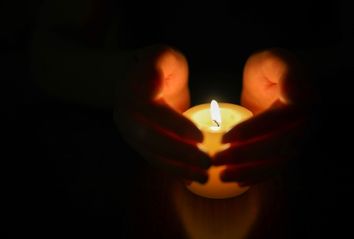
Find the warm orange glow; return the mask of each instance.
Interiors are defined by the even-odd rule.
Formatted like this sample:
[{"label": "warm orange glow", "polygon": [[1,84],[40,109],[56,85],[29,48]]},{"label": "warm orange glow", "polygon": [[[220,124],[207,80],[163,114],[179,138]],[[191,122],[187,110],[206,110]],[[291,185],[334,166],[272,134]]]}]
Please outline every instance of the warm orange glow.
[{"label": "warm orange glow", "polygon": [[259,216],[261,204],[261,192],[258,186],[252,187],[247,194],[225,200],[214,200],[203,197],[199,197],[191,193],[180,185],[179,184],[174,187],[174,194],[173,198],[176,206],[176,211],[181,221],[188,238],[189,239],[246,239],[255,225]]},{"label": "warm orange glow", "polygon": [[[185,112],[184,115],[188,118],[202,131],[204,138],[203,142],[198,145],[201,150],[207,153],[210,157],[214,157],[215,154],[228,148],[231,145],[222,143],[222,138],[224,134],[238,124],[252,116],[252,113],[244,107],[232,104],[224,103],[219,104],[214,100],[209,104],[204,104],[193,107]],[[235,182],[222,182],[220,178],[220,172],[224,170],[226,166],[221,166],[217,167],[213,166],[208,169],[209,178],[207,184],[201,184],[197,182],[193,182],[186,187],[195,194],[205,197],[219,199],[237,196],[248,190],[248,187],[241,187]]]}]

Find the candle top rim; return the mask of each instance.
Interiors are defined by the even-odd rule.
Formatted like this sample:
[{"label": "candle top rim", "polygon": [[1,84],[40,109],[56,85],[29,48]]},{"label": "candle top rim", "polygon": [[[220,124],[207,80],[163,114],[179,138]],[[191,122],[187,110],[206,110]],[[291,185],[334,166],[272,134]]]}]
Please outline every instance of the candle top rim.
[{"label": "candle top rim", "polygon": [[[194,115],[200,113],[200,111],[210,110],[210,103],[204,103],[206,104],[202,104],[194,106],[184,112],[183,115],[193,121],[200,130],[215,133],[220,132],[218,133],[226,132],[230,129],[233,128],[228,126],[220,128],[220,131],[215,131],[210,129],[210,127],[205,127],[201,124],[196,122],[194,122]],[[220,111],[229,110],[234,111],[239,115],[241,115],[241,121],[245,120],[253,116],[252,112],[246,108],[242,106],[230,103],[218,103],[220,110]],[[235,125],[241,122],[237,122],[237,123],[231,125]],[[221,125],[225,125],[222,122]]]},{"label": "candle top rim", "polygon": [[[240,110],[248,113],[249,114],[253,115],[253,113],[251,111],[244,107],[243,106],[231,103],[227,103],[223,102],[219,103],[218,101],[218,103],[220,110],[224,108],[229,109]],[[183,114],[186,115],[188,115],[198,111],[206,109],[210,109],[210,103],[203,103],[205,104],[201,104],[193,106],[185,111]]]}]

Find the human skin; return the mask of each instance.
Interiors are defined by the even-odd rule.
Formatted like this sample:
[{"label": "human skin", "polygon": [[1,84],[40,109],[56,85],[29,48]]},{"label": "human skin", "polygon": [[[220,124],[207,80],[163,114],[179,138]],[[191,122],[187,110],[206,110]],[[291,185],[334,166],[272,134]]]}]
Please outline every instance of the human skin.
[{"label": "human skin", "polygon": [[269,49],[252,54],[245,64],[243,76],[243,86],[241,98],[241,104],[252,111],[256,116],[236,126],[224,136],[223,143],[230,143],[230,148],[216,155],[215,159],[212,161],[214,165],[227,165],[226,169],[222,173],[220,178],[224,181],[236,181],[243,185],[251,185],[268,179],[282,171],[289,161],[295,158],[299,149],[298,146],[304,135],[304,131],[306,123],[306,102],[309,103],[310,89],[300,64],[291,53],[283,49]]},{"label": "human skin", "polygon": [[185,118],[181,113],[189,108],[188,65],[185,56],[176,50],[166,46],[151,46],[132,53],[131,63],[124,80],[117,85],[116,92],[114,117],[118,129],[129,144],[146,159],[154,165],[178,177],[188,180],[194,180],[205,183],[207,179],[207,169],[211,163],[209,157],[198,149],[197,143],[202,141],[202,134],[191,121]]}]

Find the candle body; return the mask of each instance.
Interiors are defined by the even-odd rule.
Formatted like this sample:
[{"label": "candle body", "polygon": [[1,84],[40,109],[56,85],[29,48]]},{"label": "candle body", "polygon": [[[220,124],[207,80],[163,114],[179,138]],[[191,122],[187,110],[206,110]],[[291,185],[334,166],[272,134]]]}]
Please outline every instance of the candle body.
[{"label": "candle body", "polygon": [[[220,127],[216,127],[210,117],[210,104],[204,104],[193,107],[185,112],[184,115],[188,118],[202,131],[204,138],[202,143],[198,144],[199,149],[207,153],[212,159],[215,154],[228,148],[230,144],[222,144],[222,139],[223,135],[236,125],[252,116],[251,112],[245,108],[237,105],[225,103],[220,104],[220,110],[222,122]],[[243,193],[249,189],[249,187],[241,187],[235,182],[223,182],[220,178],[220,174],[225,168],[225,166],[211,166],[208,171],[209,178],[207,183],[203,184],[196,182],[192,182],[186,187],[192,192],[200,196],[217,199],[228,198],[237,196]]]}]

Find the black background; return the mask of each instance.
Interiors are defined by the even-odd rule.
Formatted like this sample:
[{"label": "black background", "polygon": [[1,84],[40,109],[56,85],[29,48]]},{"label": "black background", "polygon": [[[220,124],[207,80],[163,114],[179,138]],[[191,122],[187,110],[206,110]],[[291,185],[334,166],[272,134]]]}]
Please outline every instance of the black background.
[{"label": "black background", "polygon": [[[347,6],[336,3],[319,3],[312,1],[301,1],[277,3],[265,1],[261,3],[249,2],[220,1],[207,3],[191,3],[187,1],[165,2],[151,1],[144,3],[137,1],[118,2],[109,0],[97,5],[103,7],[97,16],[97,23],[87,26],[84,30],[62,26],[58,28],[63,37],[76,41],[90,49],[101,49],[115,15],[122,17],[125,35],[116,43],[125,49],[133,49],[159,43],[169,44],[181,50],[187,57],[190,67],[190,83],[193,105],[211,100],[205,96],[217,96],[223,101],[238,103],[243,63],[253,51],[271,47],[283,47],[298,53],[309,65],[313,72],[316,85],[324,98],[313,110],[313,124],[301,167],[301,187],[292,192],[293,200],[289,207],[293,213],[290,236],[294,238],[317,238],[327,235],[340,236],[350,232],[353,214],[352,197],[352,123],[352,58],[351,51],[352,23]],[[103,238],[113,235],[118,238],[131,238],[129,232],[140,227],[128,223],[131,212],[125,199],[116,188],[128,188],[140,183],[137,174],[142,173],[147,166],[121,139],[114,125],[111,112],[71,103],[49,96],[34,83],[30,68],[32,34],[38,23],[38,12],[44,5],[43,1],[29,1],[21,4],[6,0],[1,9],[2,21],[1,42],[3,63],[2,68],[2,103],[6,122],[3,126],[2,174],[4,206],[5,230],[10,238],[33,235],[51,238],[59,235],[66,236],[74,229],[76,237],[93,236]],[[136,159],[136,163],[122,164],[123,152]],[[344,42],[348,43],[337,56],[332,53]],[[86,39],[92,31],[96,37]],[[108,224],[103,227],[97,227],[103,222]]]}]

